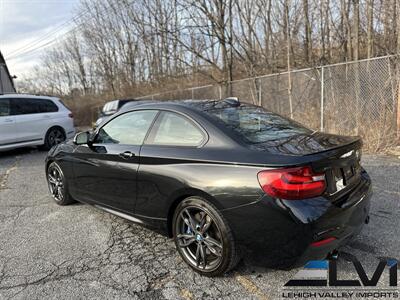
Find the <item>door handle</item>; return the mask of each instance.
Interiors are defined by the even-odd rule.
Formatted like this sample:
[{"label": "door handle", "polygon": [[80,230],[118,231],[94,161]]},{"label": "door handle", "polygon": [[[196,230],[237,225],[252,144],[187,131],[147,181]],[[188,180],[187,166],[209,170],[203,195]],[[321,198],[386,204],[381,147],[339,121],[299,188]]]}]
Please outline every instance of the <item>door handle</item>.
[{"label": "door handle", "polygon": [[5,119],[4,122],[9,123],[13,122],[15,120],[11,119]]},{"label": "door handle", "polygon": [[129,151],[125,151],[125,152],[119,154],[119,156],[121,156],[123,158],[128,159],[126,158],[131,158],[135,156],[135,154]]}]

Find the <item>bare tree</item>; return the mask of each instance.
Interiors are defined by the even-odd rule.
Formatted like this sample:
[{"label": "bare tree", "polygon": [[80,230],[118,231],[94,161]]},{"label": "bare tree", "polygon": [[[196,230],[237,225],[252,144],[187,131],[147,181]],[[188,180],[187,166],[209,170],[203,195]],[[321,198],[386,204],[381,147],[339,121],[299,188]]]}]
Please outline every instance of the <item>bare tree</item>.
[{"label": "bare tree", "polygon": [[359,58],[359,30],[360,26],[359,11],[359,0],[353,0],[354,19],[353,24],[353,28],[354,36],[353,43],[354,55],[353,53],[354,60],[358,60]]},{"label": "bare tree", "polygon": [[77,18],[77,28],[52,49],[46,51],[41,66],[36,69],[41,73],[40,88],[45,88],[47,84],[51,92],[67,94],[73,90],[85,94],[99,94],[111,97],[140,94],[155,90],[172,89],[205,83],[225,83],[238,78],[283,71],[296,67],[338,62],[400,52],[400,25],[398,19],[400,5],[399,0],[279,0],[167,0],[81,0],[78,12],[85,13],[85,18]]},{"label": "bare tree", "polygon": [[304,24],[305,35],[304,44],[304,49],[305,63],[310,64],[312,57],[312,32],[309,13],[310,15],[309,4],[309,0],[303,0],[303,4]]},{"label": "bare tree", "polygon": [[374,28],[373,27],[374,14],[373,13],[374,4],[374,0],[367,0],[367,58],[371,58],[373,55],[374,48],[373,33]]}]

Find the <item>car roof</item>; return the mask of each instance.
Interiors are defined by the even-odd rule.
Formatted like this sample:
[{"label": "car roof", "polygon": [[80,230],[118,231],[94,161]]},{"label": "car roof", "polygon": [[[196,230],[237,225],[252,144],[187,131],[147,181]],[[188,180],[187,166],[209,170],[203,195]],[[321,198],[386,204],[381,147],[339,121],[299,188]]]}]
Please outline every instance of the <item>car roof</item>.
[{"label": "car roof", "polygon": [[183,112],[194,111],[198,112],[201,111],[189,105],[186,104],[184,100],[175,101],[171,100],[166,101],[160,100],[149,100],[149,101],[138,103],[135,102],[127,104],[122,107],[120,111],[121,113],[124,112],[132,110],[141,109],[151,109],[170,110]]},{"label": "car roof", "polygon": [[57,97],[45,95],[29,94],[17,93],[13,93],[11,94],[0,94],[0,98],[20,98],[39,99],[58,100],[60,99]]},{"label": "car roof", "polygon": [[216,99],[194,100],[190,99],[184,100],[144,100],[143,103],[135,103],[135,102],[127,104],[121,108],[120,112],[131,110],[138,108],[157,109],[169,109],[181,111],[193,111],[200,112],[204,115],[209,115],[207,112],[208,110],[222,108],[231,108],[238,107],[242,105],[251,106],[256,106],[249,103],[242,103],[236,98],[227,98],[225,99]]},{"label": "car roof", "polygon": [[[213,115],[207,112],[208,109],[217,108],[223,105],[227,105],[224,107],[233,107],[240,106],[240,102],[236,99],[234,104],[231,97],[226,99],[218,100],[212,100],[208,99],[204,100],[164,100],[153,100],[146,103],[135,105],[134,106],[130,105],[127,107],[124,106],[116,115],[119,115],[129,111],[140,110],[145,109],[168,110],[176,112],[185,114],[191,117],[197,116],[204,120],[223,131],[225,135],[232,136],[232,130],[229,129]],[[198,117],[195,121],[199,121],[204,124]],[[253,105],[245,103],[246,105],[253,106]]]}]

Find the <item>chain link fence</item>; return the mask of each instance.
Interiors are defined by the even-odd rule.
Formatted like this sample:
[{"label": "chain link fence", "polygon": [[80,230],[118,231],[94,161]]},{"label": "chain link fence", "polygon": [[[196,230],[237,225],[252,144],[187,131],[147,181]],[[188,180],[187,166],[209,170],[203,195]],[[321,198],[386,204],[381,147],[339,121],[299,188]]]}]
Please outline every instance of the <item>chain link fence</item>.
[{"label": "chain link fence", "polygon": [[328,132],[362,136],[367,148],[373,152],[387,148],[398,142],[398,117],[400,113],[398,109],[399,105],[399,59],[395,57],[386,57],[384,58],[376,59],[353,63],[335,65],[324,68],[323,95],[323,110],[321,116],[321,128]]},{"label": "chain link fence", "polygon": [[371,152],[380,151],[399,143],[400,113],[400,96],[399,92],[400,76],[399,70],[400,62],[398,56],[386,56],[377,58],[307,69],[233,81],[225,85],[211,85],[145,96],[138,99],[159,100],[207,99],[222,99],[230,96],[237,97],[243,102],[247,102],[263,106],[267,109],[298,121],[312,129],[335,134],[350,135],[359,135],[363,137],[365,149]]}]

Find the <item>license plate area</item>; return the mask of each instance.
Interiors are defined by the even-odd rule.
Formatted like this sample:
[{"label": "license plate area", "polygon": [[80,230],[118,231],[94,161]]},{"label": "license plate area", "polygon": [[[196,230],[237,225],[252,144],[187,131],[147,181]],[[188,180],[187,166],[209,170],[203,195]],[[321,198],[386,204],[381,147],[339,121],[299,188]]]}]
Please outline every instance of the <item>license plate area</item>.
[{"label": "license plate area", "polygon": [[351,179],[354,175],[354,167],[352,166],[347,167],[341,168],[341,170],[343,174],[343,178],[345,181],[346,186],[347,184]]},{"label": "license plate area", "polygon": [[333,176],[336,190],[335,193],[340,191],[344,189],[351,184],[351,183],[355,178],[357,173],[357,169],[355,165],[350,165],[352,166],[347,166],[340,168],[334,168],[333,171]]},{"label": "license plate area", "polygon": [[344,189],[345,187],[345,182],[343,177],[343,173],[341,169],[342,168],[334,168],[333,171],[333,177],[335,185],[335,189],[334,193],[338,192]]}]

